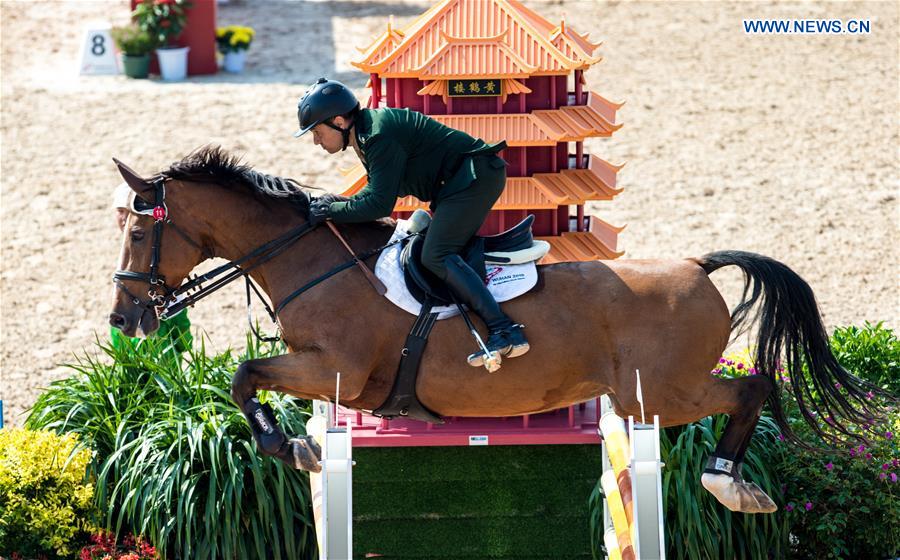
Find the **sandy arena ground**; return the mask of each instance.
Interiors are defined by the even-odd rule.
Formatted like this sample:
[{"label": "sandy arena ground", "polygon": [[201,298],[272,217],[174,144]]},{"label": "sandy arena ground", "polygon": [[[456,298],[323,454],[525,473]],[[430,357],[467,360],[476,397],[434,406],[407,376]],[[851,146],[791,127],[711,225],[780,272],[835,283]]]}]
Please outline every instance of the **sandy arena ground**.
[{"label": "sandy arena ground", "polygon": [[[606,59],[585,74],[590,87],[611,99],[627,101],[619,114],[625,125],[612,139],[586,141],[586,151],[626,167],[620,174],[621,196],[589,209],[614,225],[627,224],[619,245],[632,258],[692,256],[719,249],[743,249],[767,254],[790,265],[813,286],[827,327],[881,320],[898,328],[898,279],[898,9],[897,2],[820,3],[665,3],[525,0],[527,4],[554,21],[565,12],[568,24],[605,42],[600,51]],[[258,31],[243,75],[197,77],[177,84],[112,77],[79,77],[74,74],[84,23],[98,19],[121,23],[128,19],[128,1],[45,1],[2,0],[2,274],[2,356],[0,390],[6,424],[19,425],[43,385],[69,374],[62,364],[106,334],[113,272],[120,243],[110,207],[111,190],[120,180],[110,158],[116,156],[147,175],[208,142],[242,153],[256,168],[339,191],[342,182],[337,169],[354,163],[350,152],[330,159],[308,139],[294,140],[296,98],[322,73],[345,81],[361,93],[366,77],[348,63],[393,14],[401,25],[429,7],[429,2],[232,0],[219,8],[219,24],[248,24]],[[236,287],[200,304],[191,317],[215,348],[242,345],[246,326],[241,288]],[[741,24],[745,18],[860,18],[872,21],[869,35],[746,35]],[[713,275],[731,305],[739,295],[739,272],[727,269]]]}]

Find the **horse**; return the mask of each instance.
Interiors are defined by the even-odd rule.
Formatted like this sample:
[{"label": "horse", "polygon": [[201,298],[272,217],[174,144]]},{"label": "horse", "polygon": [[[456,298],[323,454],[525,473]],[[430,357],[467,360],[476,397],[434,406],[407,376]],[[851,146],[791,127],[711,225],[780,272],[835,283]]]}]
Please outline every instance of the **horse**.
[{"label": "horse", "polygon": [[[462,320],[437,321],[416,382],[417,397],[429,410],[446,417],[513,416],[551,411],[608,394],[618,416],[639,415],[635,370],[640,370],[646,414],[659,416],[662,426],[682,425],[713,414],[729,414],[729,422],[701,477],[702,485],[730,510],[751,513],[774,512],[778,507],[756,484],[742,480],[741,463],[764,404],[768,402],[784,437],[804,446],[789,427],[776,386],[779,367],[789,368],[791,389],[803,416],[824,441],[834,443],[857,436],[846,426],[879,418],[882,413],[865,394],[879,389],[842,369],[831,352],[811,287],[786,265],[763,255],[731,250],[682,259],[572,262],[539,266],[540,281],[535,289],[503,305],[506,311],[527,323],[533,351],[508,363],[496,374],[466,364],[471,341]],[[288,354],[241,363],[234,374],[230,395],[248,419],[260,452],[279,458],[294,467],[316,470],[319,450],[308,437],[287,439],[270,410],[256,399],[258,389],[276,391],[307,399],[336,400],[336,377],[340,375],[340,404],[358,410],[373,410],[387,400],[412,317],[373,290],[366,275],[347,263],[347,243],[369,267],[394,230],[394,220],[338,225],[343,241],[327,227],[308,226],[310,195],[294,181],[258,172],[221,148],[205,146],[148,179],[114,158],[120,174],[149,211],[130,214],[126,226],[110,323],[128,336],[151,333],[158,327],[159,313],[198,264],[214,256],[238,262],[274,305],[279,329]],[[729,380],[711,374],[732,336],[758,324],[754,366],[758,374]],[[746,275],[742,300],[731,312],[708,275],[725,266],[738,266]],[[299,227],[302,235],[265,258],[253,250]],[[822,430],[816,419],[828,417],[833,430]],[[291,296],[301,284],[309,287],[299,299]]]}]

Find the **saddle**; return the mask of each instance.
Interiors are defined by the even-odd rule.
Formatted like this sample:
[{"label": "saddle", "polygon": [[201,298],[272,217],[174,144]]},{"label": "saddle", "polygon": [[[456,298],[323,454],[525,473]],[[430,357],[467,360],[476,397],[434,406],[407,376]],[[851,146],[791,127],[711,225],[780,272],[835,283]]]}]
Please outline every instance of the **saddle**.
[{"label": "saddle", "polygon": [[[421,264],[421,256],[431,215],[424,211],[416,211],[410,219],[411,224],[407,231],[412,234],[406,237],[400,258],[406,285],[409,291],[421,304],[421,310],[405,342],[391,392],[383,404],[371,412],[377,416],[387,418],[402,417],[443,425],[441,417],[425,407],[417,398],[415,388],[418,371],[428,338],[438,316],[432,309],[437,306],[455,305],[455,301],[445,284]],[[517,225],[502,233],[492,236],[474,237],[461,252],[464,259],[482,278],[486,279],[486,265],[519,264],[540,260],[551,248],[547,242],[533,239],[531,227],[535,216],[529,215]]]},{"label": "saddle", "polygon": [[[515,226],[499,234],[491,236],[476,236],[466,245],[461,254],[464,260],[483,280],[487,279],[486,265],[499,265],[520,264],[540,260],[551,248],[546,241],[534,240],[531,227],[534,221],[534,215],[529,215]],[[442,281],[421,264],[421,258],[430,218],[427,213],[421,210],[422,214],[412,216],[415,231],[409,232],[420,234],[408,237],[404,242],[400,259],[403,267],[405,283],[411,294],[422,304],[429,298],[434,306],[454,305],[454,300],[447,287]]]}]

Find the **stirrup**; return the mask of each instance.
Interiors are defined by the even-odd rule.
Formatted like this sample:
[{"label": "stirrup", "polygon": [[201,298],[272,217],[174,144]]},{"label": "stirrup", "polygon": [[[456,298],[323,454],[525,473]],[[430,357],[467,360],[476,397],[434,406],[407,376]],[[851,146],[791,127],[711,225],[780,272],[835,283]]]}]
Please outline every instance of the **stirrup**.
[{"label": "stirrup", "polygon": [[[517,331],[524,329],[524,325],[515,324],[491,334],[487,345],[481,344],[482,349],[468,356],[467,362],[474,367],[484,366],[491,372],[498,370],[503,357],[512,358],[520,356],[529,351],[530,346],[522,333]],[[490,359],[484,359],[490,354]]]},{"label": "stirrup", "polygon": [[477,367],[483,366],[491,373],[499,370],[502,364],[502,354],[498,351],[494,351],[490,353],[490,358],[486,359],[485,360],[486,354],[484,350],[479,350],[467,356],[467,361],[470,366]]}]

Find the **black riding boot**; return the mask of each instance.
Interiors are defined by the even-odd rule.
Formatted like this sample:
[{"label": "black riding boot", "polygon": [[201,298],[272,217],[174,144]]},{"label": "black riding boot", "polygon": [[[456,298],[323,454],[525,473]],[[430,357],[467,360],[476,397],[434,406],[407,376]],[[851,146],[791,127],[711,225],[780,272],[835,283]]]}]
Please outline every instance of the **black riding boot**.
[{"label": "black riding boot", "polygon": [[[490,353],[496,351],[503,357],[517,357],[527,352],[530,347],[523,333],[524,325],[514,323],[502,310],[479,276],[459,255],[452,255],[444,260],[447,272],[446,283],[456,296],[483,320],[489,331],[488,339],[485,344]],[[483,363],[484,352],[481,348],[468,356],[468,364],[479,368]]]}]

